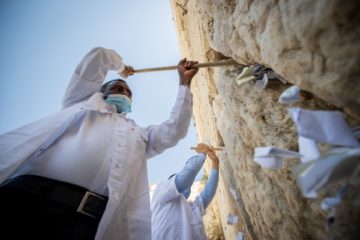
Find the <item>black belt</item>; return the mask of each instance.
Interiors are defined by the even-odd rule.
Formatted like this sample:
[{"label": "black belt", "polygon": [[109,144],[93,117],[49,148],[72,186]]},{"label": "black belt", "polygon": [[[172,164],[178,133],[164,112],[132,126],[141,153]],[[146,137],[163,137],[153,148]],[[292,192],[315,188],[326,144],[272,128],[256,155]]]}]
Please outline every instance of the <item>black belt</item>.
[{"label": "black belt", "polygon": [[74,210],[81,214],[97,220],[100,220],[105,209],[108,198],[89,191],[82,187],[64,182],[33,175],[23,175],[8,180],[1,184],[0,187],[4,187],[13,190],[20,191],[31,194],[36,195],[36,197],[44,198],[51,201],[59,203]]}]

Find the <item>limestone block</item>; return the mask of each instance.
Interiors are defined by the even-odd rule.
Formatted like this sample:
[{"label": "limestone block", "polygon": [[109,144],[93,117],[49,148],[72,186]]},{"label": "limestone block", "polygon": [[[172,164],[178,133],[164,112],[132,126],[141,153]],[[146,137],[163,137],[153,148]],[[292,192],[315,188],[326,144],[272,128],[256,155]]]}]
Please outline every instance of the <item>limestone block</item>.
[{"label": "limestone block", "polygon": [[[297,151],[297,134],[296,129],[287,111],[287,106],[278,103],[278,98],[285,89],[294,84],[302,88],[301,97],[296,106],[308,109],[333,109],[346,111],[349,115],[346,116],[351,126],[359,124],[360,114],[360,72],[359,67],[360,51],[359,2],[334,0],[303,1],[219,0],[172,0],[173,15],[178,34],[179,46],[182,56],[202,62],[231,57],[242,64],[260,63],[273,69],[291,83],[286,86],[279,81],[270,81],[265,89],[258,89],[253,80],[238,86],[234,80],[241,72],[241,67],[228,67],[201,69],[193,80],[191,88],[194,99],[194,116],[200,142],[204,142],[212,145],[225,146],[225,151],[219,152],[220,164],[220,181],[215,200],[217,204],[225,239],[234,239],[238,231],[244,232],[245,239],[325,239],[327,235],[325,225],[326,213],[319,208],[322,197],[334,195],[338,185],[331,186],[325,191],[321,192],[318,199],[308,199],[302,196],[290,172],[290,167],[298,163],[297,159],[285,160],[283,168],[277,171],[262,168],[253,161],[254,147],[272,146]],[[239,222],[234,225],[226,225],[226,216],[230,212],[239,216]],[[238,199],[234,200],[229,191],[230,187],[236,191]],[[206,169],[210,170],[210,165],[205,164]]]}]

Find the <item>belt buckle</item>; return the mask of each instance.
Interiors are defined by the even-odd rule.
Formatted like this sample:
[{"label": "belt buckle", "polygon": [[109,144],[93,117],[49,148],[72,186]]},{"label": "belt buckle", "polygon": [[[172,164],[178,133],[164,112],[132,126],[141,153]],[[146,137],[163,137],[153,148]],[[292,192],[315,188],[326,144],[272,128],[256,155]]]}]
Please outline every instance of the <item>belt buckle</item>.
[{"label": "belt buckle", "polygon": [[102,200],[104,200],[105,199],[101,196],[89,191],[87,191],[84,195],[84,196],[81,201],[77,210],[77,212],[78,212],[93,218],[96,219],[98,218],[94,215],[87,212],[83,209],[85,207],[86,203],[90,196],[98,198]]}]

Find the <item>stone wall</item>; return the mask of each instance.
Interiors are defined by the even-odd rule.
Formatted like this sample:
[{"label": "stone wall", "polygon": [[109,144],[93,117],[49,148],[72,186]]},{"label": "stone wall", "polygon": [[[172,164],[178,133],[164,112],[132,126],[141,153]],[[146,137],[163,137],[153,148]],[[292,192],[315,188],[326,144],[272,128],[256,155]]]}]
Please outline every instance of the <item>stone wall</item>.
[{"label": "stone wall", "polygon": [[[324,239],[326,235],[325,223],[326,213],[320,209],[319,204],[323,197],[334,193],[336,186],[321,193],[318,199],[308,199],[303,197],[290,172],[290,167],[298,163],[296,159],[286,160],[284,166],[277,171],[262,168],[253,161],[254,147],[273,146],[297,151],[297,132],[285,106],[278,103],[278,96],[293,83],[303,89],[301,100],[296,106],[308,109],[335,109],[345,112],[350,125],[358,124],[360,117],[360,104],[359,63],[360,49],[358,16],[359,4],[352,1],[328,0],[281,1],[187,0],[172,0],[173,15],[179,38],[179,47],[183,56],[201,62],[206,62],[231,57],[241,64],[250,64],[259,63],[271,68],[289,81],[287,86],[278,81],[271,81],[265,90],[256,87],[254,82],[250,81],[239,86],[235,81],[242,69],[238,66],[200,69],[192,84],[191,88],[194,98],[194,116],[200,142],[226,147],[218,154],[221,160],[219,188],[215,198],[218,208],[225,239],[235,239],[236,232],[243,231],[246,239]],[[226,217],[229,212],[239,216],[239,223],[235,225],[226,225]],[[230,196],[229,188],[234,188],[238,197],[237,201]]]}]

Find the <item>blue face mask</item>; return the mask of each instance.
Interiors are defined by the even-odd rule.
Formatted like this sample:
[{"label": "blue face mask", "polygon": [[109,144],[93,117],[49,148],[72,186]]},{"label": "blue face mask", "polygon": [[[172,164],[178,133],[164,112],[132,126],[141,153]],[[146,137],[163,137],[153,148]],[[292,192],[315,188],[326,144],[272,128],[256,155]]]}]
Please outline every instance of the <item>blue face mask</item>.
[{"label": "blue face mask", "polygon": [[112,104],[116,106],[117,112],[123,112],[130,113],[131,111],[131,101],[126,95],[120,94],[109,94],[105,101],[110,104]]}]

